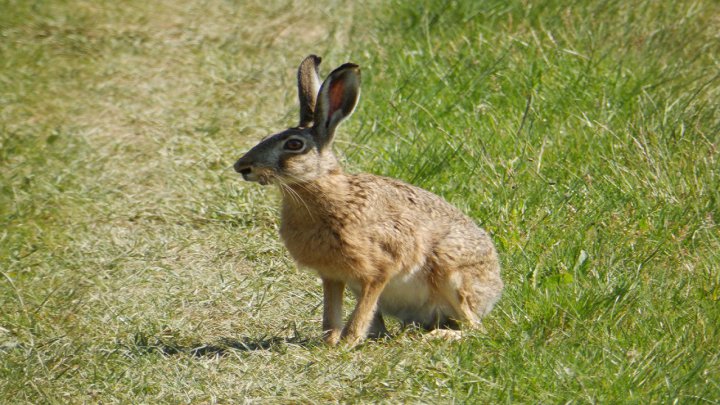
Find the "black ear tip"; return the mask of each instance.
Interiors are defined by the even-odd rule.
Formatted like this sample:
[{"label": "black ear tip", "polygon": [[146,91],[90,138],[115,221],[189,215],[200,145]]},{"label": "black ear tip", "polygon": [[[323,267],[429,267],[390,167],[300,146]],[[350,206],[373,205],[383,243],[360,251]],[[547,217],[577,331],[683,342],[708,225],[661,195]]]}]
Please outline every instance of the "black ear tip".
[{"label": "black ear tip", "polygon": [[339,77],[337,76],[342,75],[348,72],[352,72],[355,73],[359,78],[360,74],[360,66],[356,64],[352,63],[345,63],[337,68],[332,72],[331,72],[330,76],[335,77]]},{"label": "black ear tip", "polygon": [[360,66],[356,64],[352,63],[346,63],[335,69],[338,71],[349,69],[350,70],[355,70],[359,71],[360,70]]},{"label": "black ear tip", "polygon": [[316,66],[320,64],[322,60],[322,58],[314,54],[309,54],[303,61],[303,63],[310,61]]}]

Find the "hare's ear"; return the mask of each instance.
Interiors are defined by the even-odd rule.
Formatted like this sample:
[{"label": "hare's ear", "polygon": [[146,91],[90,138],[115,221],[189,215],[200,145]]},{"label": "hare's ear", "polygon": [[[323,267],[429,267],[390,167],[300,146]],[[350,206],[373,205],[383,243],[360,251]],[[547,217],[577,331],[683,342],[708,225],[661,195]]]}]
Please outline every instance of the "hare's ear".
[{"label": "hare's ear", "polygon": [[299,127],[309,127],[313,123],[316,104],[316,100],[320,87],[320,83],[318,75],[318,67],[321,62],[321,58],[315,55],[310,55],[303,60],[298,69],[298,91],[300,106],[300,118]]},{"label": "hare's ear", "polygon": [[337,126],[340,122],[351,114],[355,108],[360,94],[360,70],[358,65],[346,63],[333,71],[323,83],[318,96],[313,127],[316,142],[321,149],[330,144]]}]

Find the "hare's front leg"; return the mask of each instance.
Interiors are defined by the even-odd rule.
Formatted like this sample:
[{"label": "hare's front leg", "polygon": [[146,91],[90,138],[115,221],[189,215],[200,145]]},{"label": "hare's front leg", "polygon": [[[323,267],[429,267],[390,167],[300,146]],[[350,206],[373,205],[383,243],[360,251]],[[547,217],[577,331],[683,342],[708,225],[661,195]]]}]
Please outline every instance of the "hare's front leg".
[{"label": "hare's front leg", "polygon": [[342,327],[342,303],[344,288],[345,286],[343,282],[326,279],[322,279],[324,296],[323,307],[323,323],[322,321],[323,333],[325,342],[331,345],[336,345],[341,337]]},{"label": "hare's front leg", "polygon": [[343,337],[350,346],[355,345],[365,338],[373,320],[375,312],[377,308],[379,297],[385,287],[386,281],[380,281],[374,280],[363,283],[359,294],[357,297],[357,304],[346,325],[343,331]]}]

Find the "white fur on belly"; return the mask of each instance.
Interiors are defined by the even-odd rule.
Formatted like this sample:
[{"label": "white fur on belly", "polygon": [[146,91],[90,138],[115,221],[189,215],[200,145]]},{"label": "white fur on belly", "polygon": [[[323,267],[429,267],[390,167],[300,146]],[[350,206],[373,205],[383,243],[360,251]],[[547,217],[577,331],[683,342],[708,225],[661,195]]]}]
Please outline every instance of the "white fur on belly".
[{"label": "white fur on belly", "polygon": [[388,282],[379,299],[379,307],[383,314],[390,315],[400,319],[403,323],[417,323],[425,325],[437,322],[438,312],[443,312],[443,305],[436,301],[436,297],[431,296],[431,292],[427,279],[427,275],[423,270],[423,266],[418,265],[409,272],[397,276]]},{"label": "white fur on belly", "polygon": [[[427,326],[434,324],[441,318],[455,315],[450,305],[446,303],[436,296],[432,296],[425,271],[422,265],[418,265],[410,271],[399,275],[388,282],[379,299],[379,309],[383,314],[395,317],[406,324],[415,323]],[[347,283],[357,298],[360,289],[358,284],[351,281]]]}]

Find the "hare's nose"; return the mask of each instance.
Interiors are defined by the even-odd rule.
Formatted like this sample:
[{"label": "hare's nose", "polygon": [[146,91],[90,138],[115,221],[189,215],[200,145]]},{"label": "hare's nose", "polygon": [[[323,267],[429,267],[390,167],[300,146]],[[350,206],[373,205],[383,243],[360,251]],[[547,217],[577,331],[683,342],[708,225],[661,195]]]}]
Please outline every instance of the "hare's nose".
[{"label": "hare's nose", "polygon": [[241,157],[234,165],[234,170],[239,173],[245,175],[247,175],[251,173],[252,169],[252,162],[247,161],[242,158]]}]

